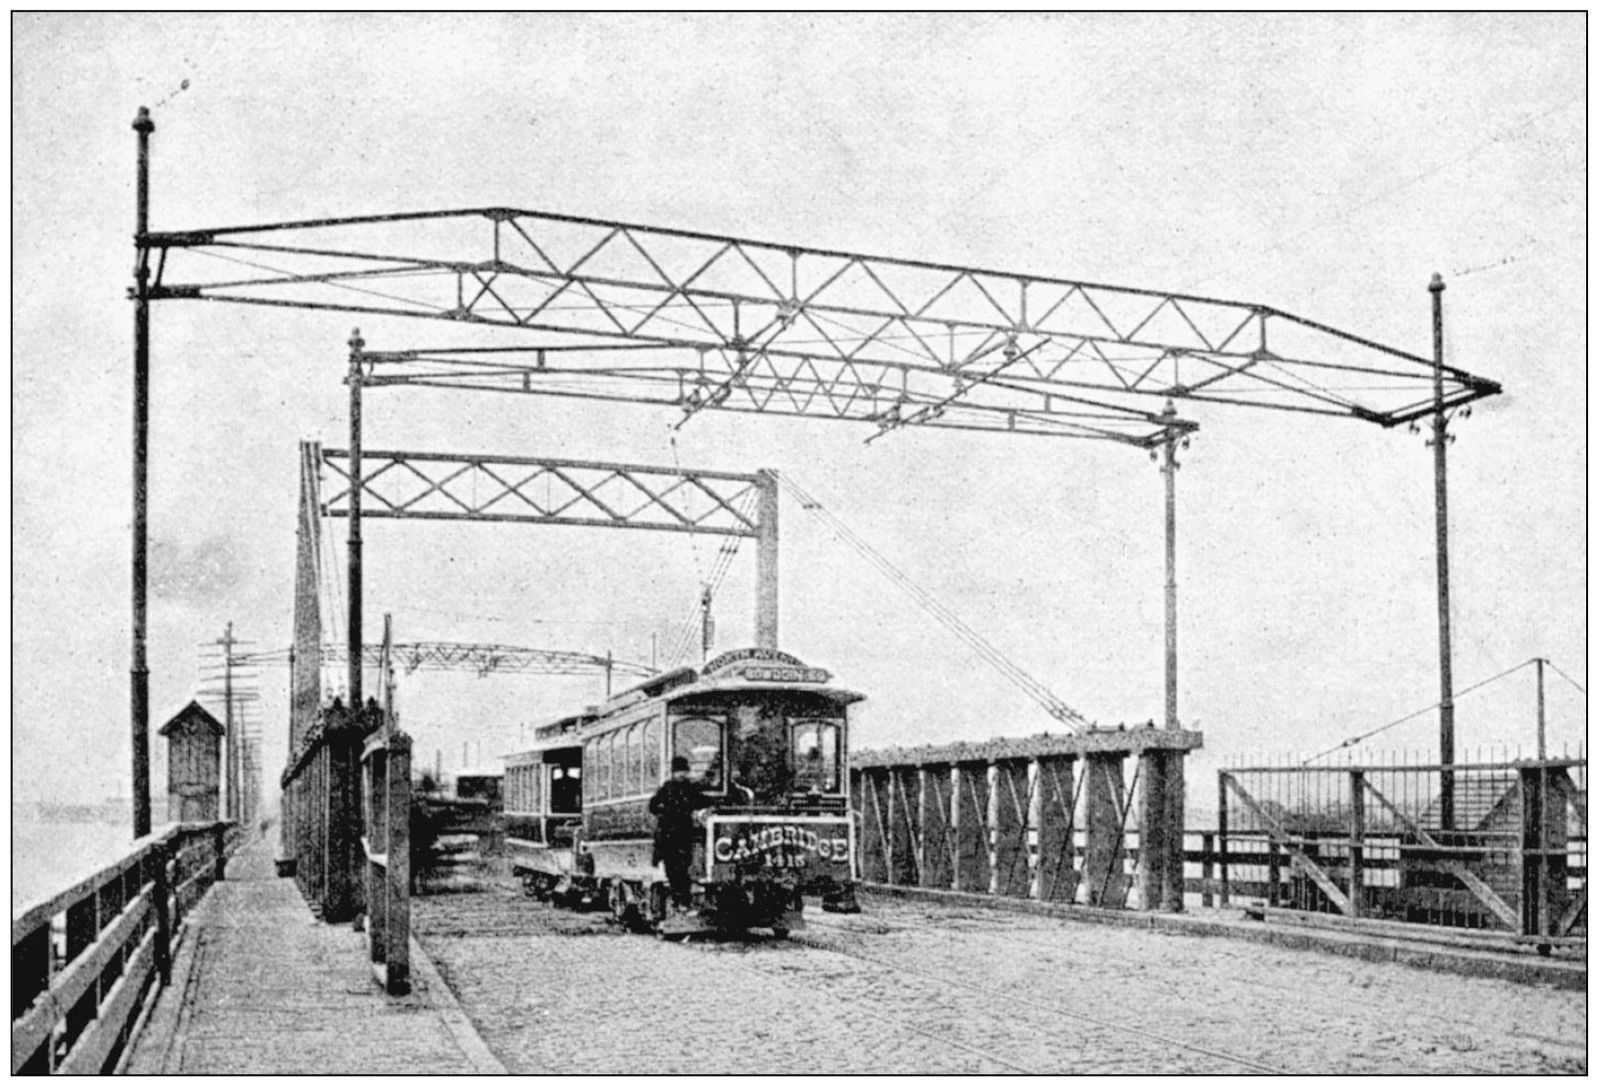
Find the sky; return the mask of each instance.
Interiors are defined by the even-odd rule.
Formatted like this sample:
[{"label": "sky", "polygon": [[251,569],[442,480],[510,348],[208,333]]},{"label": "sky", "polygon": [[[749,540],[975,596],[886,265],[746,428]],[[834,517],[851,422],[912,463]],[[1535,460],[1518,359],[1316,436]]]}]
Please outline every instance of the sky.
[{"label": "sky", "polygon": [[[136,108],[153,110],[151,227],[158,230],[468,206],[507,206],[1259,302],[1428,356],[1431,273],[1444,274],[1448,362],[1505,387],[1454,424],[1449,460],[1455,687],[1461,690],[1539,656],[1549,657],[1548,732],[1554,748],[1584,740],[1586,666],[1586,23],[1583,15],[750,15],[13,15],[12,795],[125,793],[129,776],[131,304]],[[1094,721],[1139,723],[1163,715],[1163,479],[1144,451],[1104,443],[910,430],[864,445],[870,427],[702,413],[679,428],[675,410],[386,388],[367,395],[368,445],[783,471],[1061,699]],[[1432,459],[1426,436],[1352,421],[1191,404],[1181,414],[1201,425],[1178,474],[1181,720],[1205,733],[1193,780],[1240,759],[1301,759],[1415,711],[1360,750],[1435,750],[1438,682]],[[199,689],[202,647],[227,625],[262,650],[289,643],[298,441],[344,445],[348,315],[162,301],[152,308],[150,669],[152,732]],[[392,613],[397,639],[493,642],[647,659],[691,611],[720,540],[638,532],[473,524],[371,523],[366,530],[366,628]],[[782,646],[869,696],[856,717],[857,746],[932,743],[1059,730],[1045,715],[786,498],[782,510]],[[598,698],[597,681],[415,674],[400,683],[401,716],[424,763],[485,765],[521,744],[527,726]],[[1458,746],[1529,751],[1535,731],[1534,671],[1527,666],[1458,699]],[[743,548],[717,600],[718,649],[753,642],[753,545]],[[286,671],[260,672],[268,786],[286,758]],[[375,318],[360,323],[373,350],[450,344],[455,327]]]}]

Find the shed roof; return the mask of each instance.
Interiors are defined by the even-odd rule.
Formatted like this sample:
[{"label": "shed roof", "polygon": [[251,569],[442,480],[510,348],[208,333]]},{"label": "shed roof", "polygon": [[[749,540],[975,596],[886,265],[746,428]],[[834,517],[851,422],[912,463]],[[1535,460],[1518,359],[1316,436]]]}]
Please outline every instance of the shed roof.
[{"label": "shed roof", "polygon": [[225,735],[225,728],[215,717],[196,701],[192,700],[188,704],[163,725],[158,733],[163,737],[169,737],[176,731],[197,723],[208,726],[217,736]]}]

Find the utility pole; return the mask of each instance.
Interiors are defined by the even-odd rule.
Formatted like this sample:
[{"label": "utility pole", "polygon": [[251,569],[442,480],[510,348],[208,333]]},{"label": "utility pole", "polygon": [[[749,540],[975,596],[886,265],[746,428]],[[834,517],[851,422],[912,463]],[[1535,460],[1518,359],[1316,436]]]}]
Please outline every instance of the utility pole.
[{"label": "utility pole", "polygon": [[241,744],[238,738],[233,705],[233,626],[230,621],[226,627],[224,637],[216,642],[224,648],[224,722],[226,769],[226,792],[225,813],[226,819],[236,821],[240,820],[241,807],[238,798],[241,775],[239,768],[239,755]]},{"label": "utility pole", "polygon": [[146,652],[147,620],[147,507],[149,404],[149,277],[148,254],[149,138],[155,127],[147,107],[140,107],[132,126],[138,134],[136,195],[135,282],[130,292],[134,305],[133,473],[132,576],[131,718],[133,838],[145,837],[151,830],[150,773],[148,720],[149,686]]},{"label": "utility pole", "polygon": [[757,471],[758,501],[756,551],[756,646],[775,650],[778,646],[779,578],[779,532],[778,528],[779,494],[777,475],[771,471]]},{"label": "utility pole", "polygon": [[349,422],[350,430],[349,473],[350,477],[348,553],[348,676],[349,710],[358,714],[362,705],[362,663],[363,641],[362,618],[362,555],[361,510],[363,481],[362,472],[361,417],[362,353],[364,342],[357,327],[349,340],[350,352],[348,381],[350,392]]},{"label": "utility pole", "polygon": [[1441,828],[1451,832],[1455,826],[1454,789],[1454,706],[1452,685],[1446,463],[1447,419],[1443,403],[1443,338],[1442,293],[1445,287],[1440,273],[1434,273],[1429,286],[1432,300],[1434,363],[1434,412],[1432,445],[1434,458],[1440,681],[1440,761],[1441,765],[1440,796]]},{"label": "utility pole", "polygon": [[1172,425],[1177,415],[1172,401],[1168,399],[1163,417],[1170,423],[1163,446],[1164,462],[1161,469],[1165,482],[1165,556],[1166,572],[1165,595],[1165,730],[1179,730],[1177,691],[1177,617],[1175,473],[1179,467],[1176,457],[1177,432]]},{"label": "utility pole", "polygon": [[1546,743],[1546,723],[1545,702],[1544,669],[1547,659],[1537,656],[1536,661],[1537,685],[1537,759],[1544,762],[1547,758]]}]

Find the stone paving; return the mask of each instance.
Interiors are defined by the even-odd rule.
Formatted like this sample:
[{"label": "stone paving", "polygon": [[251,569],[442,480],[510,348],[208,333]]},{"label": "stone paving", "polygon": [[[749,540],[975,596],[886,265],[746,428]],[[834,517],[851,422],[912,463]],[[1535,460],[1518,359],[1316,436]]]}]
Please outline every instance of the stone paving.
[{"label": "stone paving", "polygon": [[966,907],[872,898],[858,917],[811,913],[811,928],[785,943],[756,939],[679,944],[619,931],[601,914],[558,911],[504,887],[418,898],[414,929],[486,1042],[513,1073],[601,1073],[1585,1073],[1586,992],[1540,988],[1218,938],[1196,938]]},{"label": "stone paving", "polygon": [[227,880],[215,886],[195,912],[173,967],[173,983],[161,995],[127,1062],[130,1074],[366,1074],[503,1072],[429,962],[413,968],[413,993],[397,998],[384,995],[371,977],[363,937],[347,925],[324,925],[315,920],[292,880],[277,878],[271,857],[259,843],[230,860]]}]

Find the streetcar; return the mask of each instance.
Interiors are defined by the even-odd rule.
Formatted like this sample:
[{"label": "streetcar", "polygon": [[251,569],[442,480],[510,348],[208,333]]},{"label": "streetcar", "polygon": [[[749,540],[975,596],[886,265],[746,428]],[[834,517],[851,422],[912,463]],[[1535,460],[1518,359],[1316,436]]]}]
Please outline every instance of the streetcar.
[{"label": "streetcar", "polygon": [[[855,912],[856,842],[848,795],[848,708],[864,695],[835,687],[828,672],[775,649],[752,648],[725,653],[697,668],[686,666],[655,676],[593,707],[536,728],[532,747],[505,758],[505,848],[512,868],[533,896],[562,904],[602,904],[629,927],[668,931],[769,929],[779,938],[802,926],[805,897],[818,898],[826,910]],[[693,856],[693,906],[685,915],[672,913],[664,870],[652,864],[653,819],[647,808],[675,756],[688,760],[691,778],[709,799]]]}]

